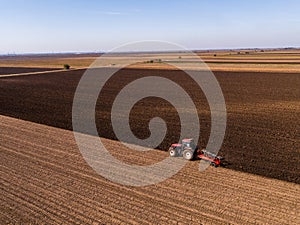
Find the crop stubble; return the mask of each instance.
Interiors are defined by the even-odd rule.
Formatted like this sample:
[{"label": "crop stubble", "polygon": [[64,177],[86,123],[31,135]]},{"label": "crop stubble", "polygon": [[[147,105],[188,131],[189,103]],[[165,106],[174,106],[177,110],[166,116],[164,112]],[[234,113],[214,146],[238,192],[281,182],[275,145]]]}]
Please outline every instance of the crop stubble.
[{"label": "crop stubble", "polygon": [[[163,223],[168,224],[222,224],[226,223],[247,224],[251,223],[270,224],[297,224],[299,217],[298,213],[300,197],[300,190],[299,185],[222,168],[210,168],[203,172],[198,172],[198,161],[190,162],[185,168],[173,177],[163,182],[153,186],[138,188],[119,185],[111,182],[96,174],[84,161],[80,154],[71,131],[56,128],[4,116],[0,116],[1,157],[0,214],[0,224],[10,223],[67,224],[129,224]],[[130,163],[135,163],[140,160],[139,154],[129,151],[119,142],[106,139],[101,139],[112,153]],[[153,163],[167,156],[166,152],[152,150],[147,158],[143,159],[145,163]]]}]

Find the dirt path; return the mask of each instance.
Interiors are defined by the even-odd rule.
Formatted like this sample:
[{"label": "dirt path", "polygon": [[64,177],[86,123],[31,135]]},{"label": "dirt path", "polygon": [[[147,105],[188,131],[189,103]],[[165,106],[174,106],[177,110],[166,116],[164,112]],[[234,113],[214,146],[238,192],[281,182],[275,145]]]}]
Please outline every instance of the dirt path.
[{"label": "dirt path", "polygon": [[[198,161],[190,162],[181,172],[169,179],[154,186],[135,188],[119,185],[109,181],[96,174],[85,162],[80,154],[71,131],[51,127],[8,117],[0,116],[0,158],[1,162],[0,179],[0,224],[32,223],[71,224],[130,224],[198,224],[202,223],[209,224],[249,224],[253,223],[262,224],[297,224],[299,220],[300,185],[220,168],[210,168],[204,172],[198,172]],[[149,164],[168,156],[166,152],[153,151],[141,160],[139,153],[126,150],[119,142],[103,139],[106,146],[113,151],[114,155],[129,163],[141,162]]]},{"label": "dirt path", "polygon": [[33,72],[20,73],[8,74],[0,74],[0,78],[3,77],[11,77],[22,76],[31,75],[46,74],[58,72],[62,72],[73,71],[80,70],[78,69],[72,69],[68,70],[62,69],[60,70],[53,70]]}]

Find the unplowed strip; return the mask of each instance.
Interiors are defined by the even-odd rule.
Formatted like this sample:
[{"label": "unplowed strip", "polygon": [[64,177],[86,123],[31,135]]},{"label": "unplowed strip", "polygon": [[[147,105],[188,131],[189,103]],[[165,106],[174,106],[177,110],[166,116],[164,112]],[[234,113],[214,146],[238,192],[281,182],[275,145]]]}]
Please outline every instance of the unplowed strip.
[{"label": "unplowed strip", "polygon": [[[129,224],[201,224],[250,224],[297,224],[299,220],[300,185],[221,168],[209,168],[203,172],[198,171],[199,161],[189,162],[186,167],[173,177],[161,183],[146,187],[130,187],[117,184],[103,178],[92,170],[85,162],[78,149],[71,131],[56,128],[3,116],[0,116],[0,224],[35,224]],[[118,159],[123,159],[126,163],[137,164],[150,164],[167,157],[167,153],[159,151],[152,151],[145,157],[141,157],[141,153],[127,150],[120,142],[102,139],[103,143],[107,146]]]}]

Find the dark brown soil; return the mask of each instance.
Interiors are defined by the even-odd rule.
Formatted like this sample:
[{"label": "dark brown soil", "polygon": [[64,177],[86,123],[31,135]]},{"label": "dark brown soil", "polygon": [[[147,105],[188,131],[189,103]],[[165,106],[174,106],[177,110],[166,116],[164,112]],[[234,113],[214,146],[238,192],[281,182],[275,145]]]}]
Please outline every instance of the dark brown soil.
[{"label": "dark brown soil", "polygon": [[21,67],[0,67],[0,75],[13,74],[24,73],[35,72],[50,71],[55,70],[59,70],[56,68],[37,68]]},{"label": "dark brown soil", "polygon": [[[299,128],[300,76],[296,74],[261,73],[223,72],[214,72],[222,88],[226,102],[228,114],[228,121],[226,135],[220,154],[228,160],[228,168],[293,182],[300,184],[300,145]],[[59,72],[48,75],[36,75],[20,77],[9,77],[0,79],[0,114],[62,128],[72,130],[71,115],[72,103],[76,87],[84,71]],[[152,70],[141,70],[127,69],[119,72],[110,80],[102,91],[96,109],[96,119],[100,136],[108,138],[116,139],[111,127],[110,115],[111,105],[115,97],[123,86],[140,77],[157,75],[174,80],[186,90],[193,99],[198,110],[200,120],[201,134],[199,145],[205,147],[210,133],[210,112],[205,97],[199,88],[182,71]],[[149,135],[148,121],[155,116],[159,116],[166,120],[168,127],[167,136],[159,148],[164,150],[179,137],[180,128],[179,119],[174,108],[165,101],[155,98],[148,98],[136,104],[131,113],[131,128],[138,137],[145,138]]]}]

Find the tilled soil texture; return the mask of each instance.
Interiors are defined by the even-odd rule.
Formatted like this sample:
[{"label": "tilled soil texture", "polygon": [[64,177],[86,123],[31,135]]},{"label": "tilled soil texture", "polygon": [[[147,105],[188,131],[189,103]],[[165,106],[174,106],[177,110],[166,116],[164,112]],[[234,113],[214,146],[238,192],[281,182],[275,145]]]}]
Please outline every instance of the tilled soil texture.
[{"label": "tilled soil texture", "polygon": [[37,72],[48,71],[59,70],[56,68],[35,68],[19,67],[0,67],[0,75],[15,74],[24,73],[33,72]]},{"label": "tilled soil texture", "polygon": [[[228,162],[227,167],[232,169],[297,183],[300,184],[300,139],[299,135],[300,111],[300,74],[256,73],[222,72],[214,72],[223,91],[227,107],[228,117],[226,135],[222,148],[219,154],[225,157]],[[20,77],[0,78],[0,114],[62,128],[72,130],[72,119],[71,110],[75,90],[84,70],[75,71]],[[180,71],[123,69],[111,78],[101,92],[96,109],[96,120],[100,136],[111,139],[116,139],[111,124],[110,110],[115,97],[124,86],[132,81],[145,76],[159,76],[169,78],[182,86],[193,99],[199,114],[201,130],[199,145],[205,148],[210,132],[210,111],[205,97],[199,88],[185,73]],[[147,98],[135,104],[130,115],[130,122],[133,133],[140,138],[145,138],[149,136],[148,123],[151,118],[159,116],[167,122],[168,130],[166,137],[159,148],[166,150],[170,144],[177,141],[180,131],[180,123],[178,115],[172,105],[163,100],[156,98]]]},{"label": "tilled soil texture", "polygon": [[[210,167],[203,172],[198,172],[198,161],[188,162],[185,168],[171,178],[155,185],[144,187],[137,187],[123,186],[105,179],[93,171],[85,162],[78,149],[71,131],[65,130],[7,117],[0,116],[0,215],[0,224],[215,224],[299,224],[300,185],[296,184],[235,171],[223,168]],[[167,157],[168,153],[154,150],[145,157],[141,158],[138,152],[129,151],[119,142],[101,138],[102,141],[111,152],[128,163],[151,164]],[[144,179],[151,179],[148,174]],[[125,177],[133,174],[124,174]]]}]

